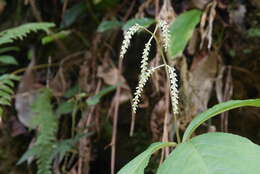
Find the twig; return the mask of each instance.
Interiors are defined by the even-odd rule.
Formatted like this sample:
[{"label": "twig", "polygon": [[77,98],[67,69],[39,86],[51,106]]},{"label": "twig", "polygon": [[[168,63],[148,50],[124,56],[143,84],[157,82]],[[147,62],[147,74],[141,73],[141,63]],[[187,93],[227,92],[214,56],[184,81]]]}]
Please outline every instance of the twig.
[{"label": "twig", "polygon": [[32,8],[32,11],[34,15],[38,22],[42,22],[43,21],[41,16],[37,8],[34,0],[29,0],[29,2]]},{"label": "twig", "polygon": [[63,6],[62,9],[62,19],[63,19],[68,5],[68,1],[70,0],[64,0]]},{"label": "twig", "polygon": [[[115,172],[115,161],[116,147],[116,143],[117,129],[118,117],[119,103],[119,99],[121,91],[121,89],[120,84],[117,88],[115,96],[115,106],[113,120],[113,128],[112,132],[111,149],[111,174],[114,174]],[[119,69],[117,78],[119,78],[122,72],[122,59],[119,59]]]}]

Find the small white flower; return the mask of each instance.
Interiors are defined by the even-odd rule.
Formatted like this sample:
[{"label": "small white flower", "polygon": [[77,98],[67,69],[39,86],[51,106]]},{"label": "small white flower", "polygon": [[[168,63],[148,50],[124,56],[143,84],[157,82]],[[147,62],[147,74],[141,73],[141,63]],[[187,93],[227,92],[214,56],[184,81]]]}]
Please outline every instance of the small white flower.
[{"label": "small white flower", "polygon": [[136,32],[140,29],[140,25],[138,24],[136,24],[132,26],[128,31],[124,32],[124,38],[121,48],[120,54],[120,58],[123,58],[124,56],[127,51],[127,50],[130,45],[130,43],[131,39]]},{"label": "small white flower", "polygon": [[169,27],[166,21],[161,20],[159,23],[160,28],[161,28],[163,40],[163,45],[166,52],[168,49],[170,39],[169,28]]},{"label": "small white flower", "polygon": [[178,98],[179,98],[178,94],[179,92],[177,88],[178,88],[177,79],[177,74],[175,73],[175,69],[174,67],[166,66],[169,68],[167,68],[169,73],[170,81],[170,88],[171,100],[174,114],[177,114],[178,112]]}]

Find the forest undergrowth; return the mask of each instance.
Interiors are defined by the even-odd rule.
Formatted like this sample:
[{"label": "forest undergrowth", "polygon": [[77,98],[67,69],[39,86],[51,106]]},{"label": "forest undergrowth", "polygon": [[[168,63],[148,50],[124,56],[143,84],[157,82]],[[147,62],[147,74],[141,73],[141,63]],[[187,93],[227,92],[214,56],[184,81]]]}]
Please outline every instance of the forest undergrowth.
[{"label": "forest undergrowth", "polygon": [[[177,0],[92,0],[82,1],[56,0],[50,1],[38,0],[11,1],[0,0],[0,123],[0,173],[21,174],[35,173],[42,174],[59,174],[63,173],[74,174],[114,174],[135,156],[142,152],[153,142],[177,142],[183,135],[190,122],[199,114],[216,104],[228,101],[260,98],[260,4],[258,0],[246,1],[202,0],[181,1]],[[220,117],[212,118],[201,125],[193,135],[198,135],[208,132],[220,132],[231,133],[246,137],[256,144],[260,144],[260,109],[246,107],[222,113]],[[145,172],[154,174],[159,166],[170,153],[172,148],[168,147],[153,156]],[[178,96],[178,101],[171,97]]]}]

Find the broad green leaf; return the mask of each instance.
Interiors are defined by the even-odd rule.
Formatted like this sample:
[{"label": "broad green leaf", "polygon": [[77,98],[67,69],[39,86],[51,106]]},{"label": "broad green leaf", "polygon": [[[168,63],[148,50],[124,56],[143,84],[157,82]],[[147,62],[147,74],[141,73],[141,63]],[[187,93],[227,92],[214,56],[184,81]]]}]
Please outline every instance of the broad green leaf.
[{"label": "broad green leaf", "polygon": [[65,30],[61,31],[60,32],[49,35],[42,38],[41,41],[42,44],[45,45],[54,41],[58,39],[62,39],[67,37],[67,36],[71,34],[71,31]]},{"label": "broad green leaf", "polygon": [[97,31],[99,32],[103,32],[119,27],[120,27],[124,24],[121,22],[116,20],[112,20],[110,21],[105,21],[101,22],[101,23],[98,27]]},{"label": "broad green leaf", "polygon": [[196,137],[192,139],[177,146],[177,147],[163,163],[158,169],[157,174],[260,174],[259,160],[260,162],[260,146],[253,143],[249,140],[245,138],[236,135],[224,133],[208,133]]},{"label": "broad green leaf", "polygon": [[174,58],[182,55],[183,52],[188,42],[192,36],[194,30],[196,25],[199,23],[201,14],[201,11],[197,10],[191,10],[184,13],[177,17],[175,21],[171,24],[170,31],[170,40],[169,55]]},{"label": "broad green leaf", "polygon": [[107,94],[115,90],[116,88],[116,86],[110,86],[103,88],[97,95],[90,97],[86,100],[86,103],[89,105],[93,105],[98,104],[101,98]]},{"label": "broad green leaf", "polygon": [[244,106],[251,106],[260,107],[260,99],[252,99],[248,100],[232,100],[218,104],[214,106],[206,111],[200,114],[192,120],[192,121],[187,128],[184,134],[183,139],[182,141],[184,142],[190,138],[190,137],[197,127],[198,127],[207,120],[223,112],[236,108]]},{"label": "broad green leaf", "polygon": [[172,142],[162,143],[164,142],[157,142],[159,143],[154,143],[146,150],[142,153],[140,154],[131,161],[120,170],[117,174],[144,174],[144,170],[148,164],[150,158],[153,153],[162,148],[170,146],[175,146],[176,144]]},{"label": "broad green leaf", "polygon": [[0,56],[0,63],[6,65],[18,65],[18,63],[14,57],[9,55],[4,55]]},{"label": "broad green leaf", "polygon": [[155,20],[151,18],[136,18],[128,20],[124,26],[123,25],[123,30],[127,30],[131,27],[136,24],[138,24],[146,28],[147,28],[151,25],[155,23]]}]

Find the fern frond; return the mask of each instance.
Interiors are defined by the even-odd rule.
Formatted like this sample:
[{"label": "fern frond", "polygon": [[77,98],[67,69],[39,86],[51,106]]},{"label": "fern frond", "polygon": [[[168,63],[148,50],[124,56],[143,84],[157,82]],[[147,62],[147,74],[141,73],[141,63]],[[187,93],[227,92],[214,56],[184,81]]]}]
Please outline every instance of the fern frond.
[{"label": "fern frond", "polygon": [[14,93],[13,89],[14,85],[14,81],[18,81],[20,78],[18,76],[11,74],[6,74],[1,76],[0,77],[0,116],[2,115],[3,111],[2,105],[3,106],[9,106],[11,105],[11,101],[13,93]]},{"label": "fern frond", "polygon": [[37,174],[51,174],[51,166],[53,158],[55,147],[56,139],[56,135],[58,127],[58,119],[54,114],[52,108],[51,102],[52,92],[48,89],[43,89],[37,97],[35,102],[32,106],[32,112],[35,114],[33,118],[33,122],[34,126],[38,127],[38,132],[37,139],[35,145],[39,147],[39,150],[36,156],[38,168]]},{"label": "fern frond", "polygon": [[22,39],[30,33],[32,32],[41,31],[39,30],[43,31],[48,32],[48,29],[55,26],[55,24],[53,23],[44,22],[40,22],[38,23],[30,23],[24,24],[20,26],[14,28],[8,29],[4,31],[0,32],[0,45],[3,44],[7,43],[11,43],[16,39]]}]

